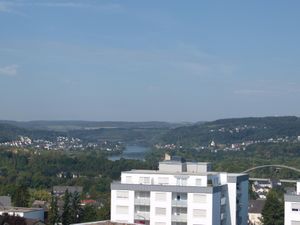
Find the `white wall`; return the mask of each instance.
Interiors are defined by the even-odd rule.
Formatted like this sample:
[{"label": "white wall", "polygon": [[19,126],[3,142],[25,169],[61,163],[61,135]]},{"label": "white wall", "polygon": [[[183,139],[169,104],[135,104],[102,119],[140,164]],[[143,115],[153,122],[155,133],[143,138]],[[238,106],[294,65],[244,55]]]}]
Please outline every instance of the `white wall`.
[{"label": "white wall", "polygon": [[[122,172],[121,177],[121,183],[128,183],[129,179],[131,182],[129,183],[136,184],[141,184],[140,179],[140,177],[145,177],[149,178],[149,183],[144,184],[161,185],[161,183],[159,183],[159,178],[167,178],[168,180],[168,185],[178,185],[177,182],[177,178],[175,175],[159,174],[135,173],[137,174],[131,173]],[[190,186],[207,186],[207,176],[205,175],[200,176],[198,175],[186,175],[187,181],[187,185]],[[196,185],[196,179],[201,179],[201,183],[200,185]],[[219,180],[218,174],[212,177],[214,177]]]},{"label": "white wall", "polygon": [[[211,225],[213,221],[212,220],[213,214],[212,210],[213,210],[212,206],[213,202],[213,195],[211,194],[204,194],[206,197],[206,201],[203,203],[195,203],[194,200],[194,193],[188,193],[188,200],[187,219],[187,225],[201,224],[202,225]],[[197,218],[193,216],[194,209],[199,209],[206,210],[206,216],[202,218]]]},{"label": "white wall", "polygon": [[292,204],[294,203],[290,202],[285,202],[285,206],[284,221],[284,225],[292,225],[292,221],[299,221],[300,223],[300,211],[292,211]]},{"label": "white wall", "polygon": [[228,201],[227,201],[228,203],[226,207],[226,212],[228,213],[229,211],[229,215],[227,215],[227,224],[230,225],[236,225],[236,183],[228,183]]},{"label": "white wall", "polygon": [[[171,209],[172,197],[172,193],[170,192],[165,192],[166,194],[166,200],[164,201],[157,201],[155,198],[155,196],[157,192],[151,192],[150,197],[150,216],[151,220],[150,221],[150,225],[163,224],[167,225],[171,225]],[[166,208],[166,214],[164,215],[156,215],[156,208]]]},{"label": "white wall", "polygon": [[[111,219],[112,221],[121,222],[133,223],[134,221],[134,191],[128,191],[128,198],[117,198],[117,190],[112,190],[111,193]],[[116,212],[117,206],[128,206],[128,213],[126,214],[119,214]]]}]

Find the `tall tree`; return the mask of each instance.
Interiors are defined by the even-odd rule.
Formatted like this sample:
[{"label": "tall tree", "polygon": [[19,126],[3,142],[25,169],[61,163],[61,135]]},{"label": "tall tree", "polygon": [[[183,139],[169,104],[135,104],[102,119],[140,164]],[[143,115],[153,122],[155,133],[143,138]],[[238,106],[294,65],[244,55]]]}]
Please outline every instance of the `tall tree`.
[{"label": "tall tree", "polygon": [[97,208],[95,206],[91,205],[86,205],[85,207],[84,205],[82,217],[81,220],[81,222],[87,222],[96,221],[98,219],[97,216]]},{"label": "tall tree", "polygon": [[49,214],[49,225],[55,225],[59,223],[59,215],[58,211],[57,198],[54,194],[53,191],[51,197],[51,202]]},{"label": "tall tree", "polygon": [[29,203],[30,195],[27,187],[26,187],[22,185],[16,187],[14,192],[12,198],[14,205],[14,206],[19,207],[28,207]]},{"label": "tall tree", "polygon": [[71,217],[72,223],[79,223],[81,219],[82,215],[82,209],[80,203],[80,197],[78,192],[74,192],[71,196]]},{"label": "tall tree", "polygon": [[63,207],[62,220],[62,225],[67,225],[71,224],[72,220],[71,213],[71,203],[70,205],[71,196],[68,190],[66,190],[63,198],[64,203]]},{"label": "tall tree", "polygon": [[265,205],[262,211],[262,221],[263,225],[283,225],[284,223],[284,203],[282,198],[280,194],[275,191],[276,190],[271,189],[267,196],[266,200]]}]

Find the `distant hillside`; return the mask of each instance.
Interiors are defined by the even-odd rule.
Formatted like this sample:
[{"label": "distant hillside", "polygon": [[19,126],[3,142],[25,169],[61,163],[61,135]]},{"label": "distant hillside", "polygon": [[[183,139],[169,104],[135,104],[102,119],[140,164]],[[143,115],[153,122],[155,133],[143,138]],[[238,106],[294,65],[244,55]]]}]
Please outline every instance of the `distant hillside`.
[{"label": "distant hillside", "polygon": [[219,144],[236,143],[244,141],[259,140],[288,136],[295,137],[300,135],[300,118],[290,116],[288,117],[274,117],[252,118],[223,119],[210,122],[201,122],[193,124],[157,122],[102,122],[80,121],[35,121],[27,122],[5,121],[0,121],[0,142],[14,140],[19,135],[27,136],[35,139],[40,138],[52,140],[58,136],[62,136],[77,137],[86,142],[105,141],[120,141],[126,143],[151,145],[156,143],[167,144],[180,144],[186,147],[191,146],[202,146],[207,145],[213,140]]},{"label": "distant hillside", "polygon": [[223,119],[190,126],[179,127],[171,130],[162,136],[159,143],[167,143],[182,144],[186,146],[201,145],[207,145],[213,140],[218,143],[231,143],[250,140],[260,140],[279,137],[290,136],[296,136],[300,135],[300,118],[292,116],[286,117],[273,117],[251,118]]},{"label": "distant hillside", "polygon": [[167,128],[116,128],[112,129],[102,128],[101,129],[83,130],[73,130],[68,132],[69,135],[73,137],[79,138],[85,141],[92,141],[90,142],[107,140],[112,141],[118,141],[123,142],[129,144],[135,144],[150,145],[155,144],[160,137],[171,129]]},{"label": "distant hillside", "polygon": [[143,122],[109,121],[52,121],[30,121],[26,122],[10,121],[1,121],[0,119],[0,123],[9,124],[18,127],[27,129],[50,130],[59,131],[82,130],[88,130],[106,128],[122,128],[127,129],[140,128],[144,129],[153,128],[173,128],[184,125],[181,123],[172,123],[156,121]]},{"label": "distant hillside", "polygon": [[26,136],[35,139],[40,139],[52,140],[59,136],[77,137],[78,138],[85,142],[110,141],[118,141],[126,143],[138,144],[152,144],[164,133],[175,127],[179,126],[179,124],[163,122],[102,122],[80,121],[32,121],[28,122],[6,121],[0,121],[0,142],[16,140],[19,135]]},{"label": "distant hillside", "polygon": [[4,123],[0,123],[0,142],[6,142],[16,140],[20,135],[23,136],[27,136],[31,138],[37,139],[44,138],[48,140],[52,140],[59,136],[63,134],[60,132],[51,131],[43,130],[31,130],[19,127],[9,124]]}]

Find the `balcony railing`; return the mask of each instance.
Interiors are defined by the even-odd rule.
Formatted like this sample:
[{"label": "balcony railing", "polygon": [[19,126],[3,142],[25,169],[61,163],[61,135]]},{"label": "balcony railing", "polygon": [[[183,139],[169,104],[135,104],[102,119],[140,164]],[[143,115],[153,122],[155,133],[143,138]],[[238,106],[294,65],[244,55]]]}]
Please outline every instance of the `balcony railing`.
[{"label": "balcony railing", "polygon": [[187,214],[172,214],[172,222],[187,222]]},{"label": "balcony railing", "polygon": [[134,204],[137,205],[150,205],[150,198],[135,198],[134,200]]},{"label": "balcony railing", "polygon": [[140,211],[141,212],[137,211],[139,212],[135,212],[134,219],[137,220],[150,220],[150,212],[146,212]]},{"label": "balcony railing", "polygon": [[177,207],[187,207],[187,200],[176,200],[178,199],[174,200],[173,198],[172,202],[172,206]]}]

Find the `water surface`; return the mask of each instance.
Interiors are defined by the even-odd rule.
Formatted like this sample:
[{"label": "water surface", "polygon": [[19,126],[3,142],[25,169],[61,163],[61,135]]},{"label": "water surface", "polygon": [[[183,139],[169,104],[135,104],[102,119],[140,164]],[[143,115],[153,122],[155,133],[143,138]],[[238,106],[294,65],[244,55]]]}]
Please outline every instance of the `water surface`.
[{"label": "water surface", "polygon": [[118,155],[109,156],[108,159],[113,161],[118,160],[121,158],[130,159],[144,160],[145,156],[145,155],[150,149],[151,148],[135,145],[127,145],[122,154]]}]

